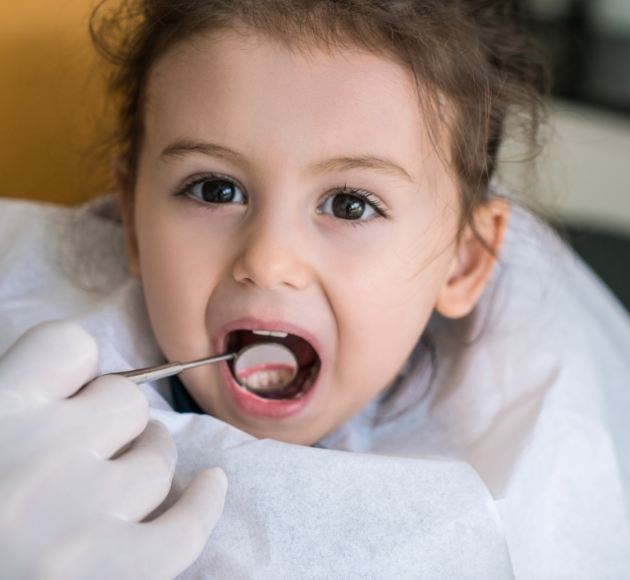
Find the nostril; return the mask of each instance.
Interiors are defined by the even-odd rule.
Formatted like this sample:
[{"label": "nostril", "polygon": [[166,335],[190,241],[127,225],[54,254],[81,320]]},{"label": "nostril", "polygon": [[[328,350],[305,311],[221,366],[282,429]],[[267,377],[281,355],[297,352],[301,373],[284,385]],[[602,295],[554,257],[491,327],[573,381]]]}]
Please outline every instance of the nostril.
[{"label": "nostril", "polygon": [[242,259],[238,259],[234,266],[232,270],[232,275],[235,281],[242,284],[249,285],[255,285],[254,281],[243,266]]},{"label": "nostril", "polygon": [[256,286],[256,282],[251,278],[249,277],[245,277],[237,281],[247,286],[250,286],[254,287]]}]

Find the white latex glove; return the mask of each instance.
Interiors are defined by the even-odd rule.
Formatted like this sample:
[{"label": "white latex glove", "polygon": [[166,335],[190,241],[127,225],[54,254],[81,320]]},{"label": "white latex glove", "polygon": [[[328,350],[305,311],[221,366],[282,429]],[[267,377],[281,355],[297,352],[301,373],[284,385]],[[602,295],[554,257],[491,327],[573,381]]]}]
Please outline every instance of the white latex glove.
[{"label": "white latex glove", "polygon": [[97,372],[97,347],[93,338],[77,325],[65,321],[42,324],[26,333],[0,360],[0,576],[7,580],[171,579],[192,564],[202,550],[221,513],[227,484],[224,472],[216,468],[199,473],[172,507],[150,522],[140,522],[164,501],[170,487],[176,463],[176,448],[165,426],[148,420],[148,404],[142,392],[127,378],[109,376],[99,377],[80,390]]}]

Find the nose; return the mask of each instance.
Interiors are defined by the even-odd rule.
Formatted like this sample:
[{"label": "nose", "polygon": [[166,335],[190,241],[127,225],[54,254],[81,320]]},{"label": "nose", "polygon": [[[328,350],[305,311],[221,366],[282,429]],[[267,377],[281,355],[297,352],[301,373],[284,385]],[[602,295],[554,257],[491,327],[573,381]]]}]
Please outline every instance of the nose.
[{"label": "nose", "polygon": [[310,283],[313,275],[311,266],[306,258],[306,253],[305,243],[301,236],[291,228],[285,227],[281,224],[260,221],[252,225],[244,237],[242,247],[234,262],[233,269],[233,277],[237,282],[262,289],[269,289],[288,288],[298,290],[306,288]]}]

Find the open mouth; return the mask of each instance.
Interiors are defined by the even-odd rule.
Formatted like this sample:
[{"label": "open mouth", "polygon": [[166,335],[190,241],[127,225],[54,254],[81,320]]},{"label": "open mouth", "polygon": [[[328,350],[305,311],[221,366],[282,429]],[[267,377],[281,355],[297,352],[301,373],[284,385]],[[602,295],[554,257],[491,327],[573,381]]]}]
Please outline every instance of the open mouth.
[{"label": "open mouth", "polygon": [[[229,361],[228,366],[235,381],[243,388],[263,399],[276,400],[298,399],[306,394],[315,382],[321,366],[321,361],[317,353],[308,341],[301,337],[290,333],[265,331],[255,331],[240,329],[228,333],[226,346],[228,352],[236,352],[254,344],[280,344],[289,349],[293,354],[297,363],[297,367],[294,378],[286,385],[287,373],[293,374],[294,369],[289,369],[286,365],[273,360],[265,361],[237,374],[235,370],[234,361]],[[247,377],[246,386],[243,382],[244,372]]]}]

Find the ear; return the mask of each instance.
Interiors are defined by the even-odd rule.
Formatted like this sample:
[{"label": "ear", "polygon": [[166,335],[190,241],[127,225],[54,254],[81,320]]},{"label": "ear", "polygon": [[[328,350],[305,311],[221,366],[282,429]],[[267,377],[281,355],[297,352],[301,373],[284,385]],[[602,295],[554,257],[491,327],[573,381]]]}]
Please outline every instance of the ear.
[{"label": "ear", "polygon": [[125,234],[129,267],[131,274],[140,280],[139,255],[137,240],[135,231],[134,210],[134,199],[133,182],[127,164],[122,156],[118,156],[114,161],[112,170],[113,172],[118,194],[121,211],[122,222]]},{"label": "ear", "polygon": [[470,313],[479,299],[487,284],[502,246],[509,214],[509,205],[504,199],[495,199],[477,208],[473,217],[476,233],[470,225],[466,227],[459,240],[447,280],[440,292],[435,308],[441,315],[450,318],[460,318]]}]

